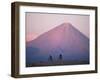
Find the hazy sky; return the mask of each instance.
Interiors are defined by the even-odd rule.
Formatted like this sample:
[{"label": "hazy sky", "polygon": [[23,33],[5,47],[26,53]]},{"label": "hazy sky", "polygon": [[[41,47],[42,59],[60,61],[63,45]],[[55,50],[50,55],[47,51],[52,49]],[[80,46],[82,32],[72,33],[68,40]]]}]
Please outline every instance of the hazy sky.
[{"label": "hazy sky", "polygon": [[54,14],[40,13],[26,13],[26,17],[25,15],[26,19],[25,18],[26,22],[26,40],[29,41],[36,38],[37,37],[45,32],[50,31],[48,30],[52,29],[57,26],[63,23],[70,23],[81,32],[89,38],[89,21],[90,23],[89,16],[87,15],[77,15],[71,14],[73,15],[69,14],[64,15],[66,14]]}]

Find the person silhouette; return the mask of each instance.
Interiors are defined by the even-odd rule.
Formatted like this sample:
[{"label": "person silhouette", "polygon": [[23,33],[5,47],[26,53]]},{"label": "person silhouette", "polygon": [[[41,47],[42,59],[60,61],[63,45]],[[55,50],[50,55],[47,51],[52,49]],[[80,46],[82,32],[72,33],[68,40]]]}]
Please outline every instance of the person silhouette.
[{"label": "person silhouette", "polygon": [[49,57],[50,62],[51,61],[53,61],[53,59],[51,55]]},{"label": "person silhouette", "polygon": [[62,60],[63,56],[62,58],[62,54],[59,55],[59,60]]}]

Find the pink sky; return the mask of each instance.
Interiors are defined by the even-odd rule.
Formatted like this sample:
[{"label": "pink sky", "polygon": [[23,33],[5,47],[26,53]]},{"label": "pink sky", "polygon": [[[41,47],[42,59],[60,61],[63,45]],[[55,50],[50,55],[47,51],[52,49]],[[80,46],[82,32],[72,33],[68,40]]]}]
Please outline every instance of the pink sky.
[{"label": "pink sky", "polygon": [[89,16],[87,15],[70,15],[66,14],[68,15],[60,14],[51,14],[41,13],[43,14],[37,13],[26,13],[26,41],[30,41],[36,38],[40,35],[43,34],[43,33],[48,31],[63,23],[70,23],[81,32],[89,38]]},{"label": "pink sky", "polygon": [[33,33],[31,34],[27,34],[26,36],[26,40],[27,42],[32,40],[36,38],[37,38],[38,35],[37,35]]}]

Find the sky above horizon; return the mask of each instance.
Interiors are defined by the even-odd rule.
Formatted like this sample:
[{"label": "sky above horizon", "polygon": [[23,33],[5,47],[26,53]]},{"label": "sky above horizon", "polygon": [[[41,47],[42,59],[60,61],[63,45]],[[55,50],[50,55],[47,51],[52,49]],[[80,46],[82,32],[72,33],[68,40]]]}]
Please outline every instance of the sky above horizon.
[{"label": "sky above horizon", "polygon": [[89,25],[90,27],[89,21],[90,23],[89,16],[87,15],[82,15],[68,14],[64,15],[66,14],[55,14],[41,13],[31,13],[27,12],[25,16],[26,17],[25,21],[26,19],[26,27],[25,25],[26,29],[26,41],[30,41],[36,38],[42,34],[54,28],[63,23],[68,23],[72,24],[72,25],[86,36],[89,38]]}]

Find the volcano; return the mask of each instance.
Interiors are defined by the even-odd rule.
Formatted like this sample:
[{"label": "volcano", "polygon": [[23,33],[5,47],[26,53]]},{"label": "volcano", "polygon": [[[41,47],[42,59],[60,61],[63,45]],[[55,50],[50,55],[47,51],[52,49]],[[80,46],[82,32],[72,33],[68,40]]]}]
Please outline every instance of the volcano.
[{"label": "volcano", "polygon": [[89,64],[89,38],[87,37],[73,26],[72,24],[68,23],[64,23],[60,25],[59,25],[56,27],[52,29],[47,32],[44,33],[35,39],[31,41],[26,43],[26,67],[43,66],[47,66],[52,65],[50,66],[61,65],[70,65]]}]

